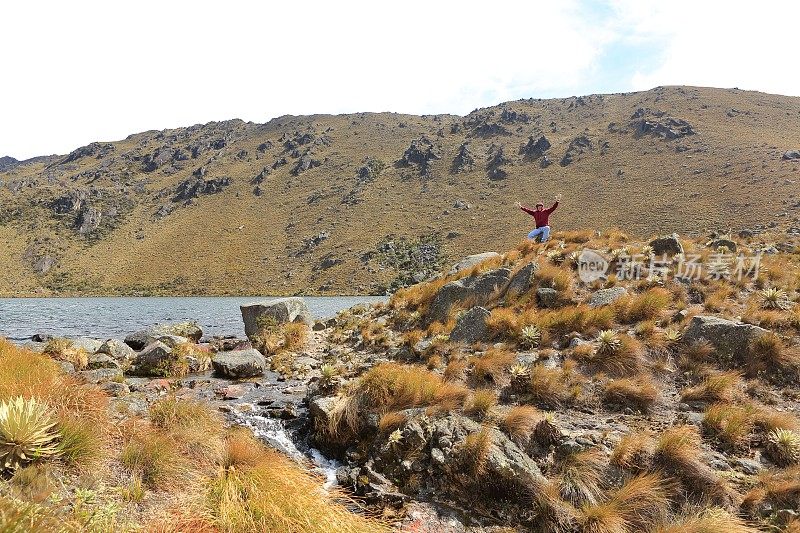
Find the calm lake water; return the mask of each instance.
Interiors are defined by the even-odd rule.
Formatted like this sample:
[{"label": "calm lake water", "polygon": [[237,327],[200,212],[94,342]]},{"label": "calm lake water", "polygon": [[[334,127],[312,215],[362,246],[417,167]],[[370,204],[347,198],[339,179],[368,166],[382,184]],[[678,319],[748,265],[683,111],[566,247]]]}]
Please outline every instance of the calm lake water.
[{"label": "calm lake water", "polygon": [[[232,335],[245,336],[239,306],[243,304],[270,298],[264,297],[95,297],[89,298],[0,298],[0,336],[13,340],[27,340],[35,333],[45,333],[59,336],[105,338],[122,338],[128,334],[154,324],[192,320],[198,322],[206,335]],[[339,311],[358,304],[382,301],[384,297],[357,296],[353,297],[308,297],[304,298],[314,318],[329,318]]]}]

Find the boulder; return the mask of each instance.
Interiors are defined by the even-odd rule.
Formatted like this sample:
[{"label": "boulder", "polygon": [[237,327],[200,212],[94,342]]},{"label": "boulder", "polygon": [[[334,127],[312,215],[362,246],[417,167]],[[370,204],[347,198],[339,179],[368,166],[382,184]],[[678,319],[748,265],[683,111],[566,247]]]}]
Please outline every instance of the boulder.
[{"label": "boulder", "polygon": [[683,338],[685,342],[690,343],[706,340],[713,345],[718,355],[730,362],[735,361],[744,362],[747,356],[750,343],[757,338],[767,333],[768,330],[752,325],[725,319],[714,316],[699,315],[693,317],[684,333]]},{"label": "boulder", "polygon": [[505,295],[513,297],[526,293],[531,289],[534,275],[538,267],[538,263],[532,262],[526,265],[515,273],[511,278]]},{"label": "boulder", "polygon": [[221,376],[236,379],[240,379],[263,375],[267,368],[266,359],[261,353],[254,349],[241,350],[224,352],[218,352],[212,356],[212,365],[215,373]]},{"label": "boulder", "polygon": [[491,313],[488,310],[479,306],[471,309],[460,316],[457,321],[455,326],[450,334],[450,341],[471,344],[487,339],[488,335],[488,328],[486,322]]},{"label": "boulder", "polygon": [[589,307],[598,307],[611,304],[628,293],[627,289],[623,287],[610,287],[612,288],[601,289],[594,292],[589,301]]},{"label": "boulder", "polygon": [[719,238],[712,241],[708,243],[708,247],[715,250],[719,248],[726,248],[732,252],[737,252],[737,244],[733,241],[729,239]]},{"label": "boulder", "polygon": [[783,160],[800,160],[800,150],[789,150],[784,153],[782,157]]},{"label": "boulder", "polygon": [[128,373],[132,375],[160,377],[164,376],[168,369],[172,364],[176,357],[173,353],[171,348],[163,343],[156,341],[147,346],[140,352],[136,356]]},{"label": "boulder", "polygon": [[558,297],[558,293],[555,289],[551,288],[541,287],[536,290],[537,304],[541,307],[551,308],[557,306]]},{"label": "boulder", "polygon": [[102,343],[96,353],[101,354],[106,354],[110,356],[115,360],[124,362],[133,360],[136,355],[135,351],[129,346],[120,340],[114,339],[108,339]]},{"label": "boulder", "polygon": [[260,328],[259,321],[270,317],[277,325],[292,322],[299,322],[312,325],[312,318],[303,298],[297,297],[289,297],[251,303],[240,306],[241,312],[245,327],[245,333],[249,339],[258,334]]},{"label": "boulder", "polygon": [[673,233],[672,235],[659,237],[652,240],[649,244],[652,249],[654,254],[659,256],[664,255],[672,255],[683,254],[684,250],[677,233]]},{"label": "boulder", "polygon": [[120,368],[120,364],[113,358],[109,355],[104,353],[95,353],[88,356],[87,366],[86,368],[90,370],[103,369],[116,369]]},{"label": "boulder", "polygon": [[429,322],[446,321],[448,315],[453,307],[461,307],[467,309],[477,305],[483,305],[501,296],[505,291],[508,285],[511,271],[506,268],[500,268],[483,274],[479,276],[473,276],[450,282],[441,287],[434,297],[429,307],[427,318]]},{"label": "boulder", "polygon": [[448,273],[448,275],[453,275],[470,268],[486,260],[500,258],[501,254],[494,252],[483,252],[485,253],[476,254],[465,257],[453,266]]},{"label": "boulder", "polygon": [[181,323],[156,325],[146,329],[138,331],[125,337],[124,343],[136,350],[141,350],[148,345],[165,336],[172,336],[183,337],[194,342],[198,342],[202,336],[202,330],[199,325],[193,322],[183,322]]},{"label": "boulder", "polygon": [[79,371],[74,374],[81,377],[80,378],[87,383],[98,384],[121,381],[123,377],[123,371],[119,368],[98,368],[98,369]]},{"label": "boulder", "polygon": [[99,350],[102,344],[102,342],[98,340],[89,338],[79,337],[81,338],[75,338],[69,339],[72,343],[73,348],[77,349],[81,349],[85,350],[88,354],[92,354]]}]

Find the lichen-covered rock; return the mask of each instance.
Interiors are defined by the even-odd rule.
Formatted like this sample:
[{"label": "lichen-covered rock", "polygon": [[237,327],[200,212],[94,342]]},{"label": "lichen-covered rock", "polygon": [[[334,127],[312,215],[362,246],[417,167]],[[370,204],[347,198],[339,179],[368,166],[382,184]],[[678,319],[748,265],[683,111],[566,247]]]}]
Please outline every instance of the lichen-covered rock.
[{"label": "lichen-covered rock", "polygon": [[429,307],[427,318],[429,322],[439,321],[444,322],[453,308],[457,306],[468,309],[478,305],[483,305],[501,296],[507,290],[511,271],[506,268],[500,268],[483,274],[479,276],[472,276],[448,283],[441,287],[434,297]]},{"label": "lichen-covered rock", "polygon": [[168,373],[168,370],[177,358],[170,347],[158,341],[155,341],[147,346],[140,352],[136,356],[128,373],[132,375],[142,376],[163,377]]},{"label": "lichen-covered rock", "polygon": [[117,339],[108,339],[102,343],[100,347],[97,351],[98,354],[106,354],[110,356],[115,360],[119,362],[127,362],[133,360],[137,353],[129,346],[123,342]]},{"label": "lichen-covered rock", "polygon": [[672,235],[664,236],[654,239],[649,243],[655,255],[676,255],[684,253],[684,249],[680,241],[677,233],[673,233]]},{"label": "lichen-covered rock", "polygon": [[519,269],[511,278],[505,294],[510,297],[514,297],[526,293],[531,289],[533,282],[533,277],[538,267],[538,263],[532,262]]},{"label": "lichen-covered rock", "polygon": [[551,308],[556,306],[558,302],[558,293],[554,288],[541,287],[536,290],[537,303],[539,307]]},{"label": "lichen-covered rock", "polygon": [[496,252],[483,252],[485,253],[476,254],[465,257],[453,266],[448,273],[449,275],[453,275],[470,268],[485,261],[492,259],[498,259],[503,256]]},{"label": "lichen-covered rock", "polygon": [[159,324],[143,330],[141,330],[126,336],[124,342],[129,346],[135,350],[141,350],[162,337],[169,336],[183,337],[193,342],[198,342],[202,336],[202,330],[198,324],[193,322],[183,322],[172,324]]},{"label": "lichen-covered rock", "polygon": [[471,309],[460,316],[457,321],[455,326],[450,334],[450,341],[458,343],[471,344],[488,339],[488,329],[486,321],[491,313],[486,309],[478,306]]},{"label": "lichen-covered rock", "polygon": [[730,362],[735,361],[745,362],[751,342],[769,331],[757,326],[725,319],[714,316],[699,315],[693,317],[683,335],[684,342],[691,343],[705,340],[713,345],[719,357]]},{"label": "lichen-covered rock", "polygon": [[215,373],[224,377],[236,379],[241,379],[263,375],[267,368],[266,359],[261,353],[254,349],[223,352],[219,352],[213,355],[211,361]]},{"label": "lichen-covered rock", "polygon": [[593,293],[589,301],[590,307],[598,307],[611,304],[628,293],[624,287],[611,287],[604,289],[599,289]]},{"label": "lichen-covered rock", "polygon": [[258,334],[261,327],[259,322],[268,319],[277,324],[282,324],[292,322],[299,322],[311,325],[313,321],[304,299],[299,297],[290,297],[250,303],[239,307],[241,312],[245,327],[245,334],[251,339]]}]

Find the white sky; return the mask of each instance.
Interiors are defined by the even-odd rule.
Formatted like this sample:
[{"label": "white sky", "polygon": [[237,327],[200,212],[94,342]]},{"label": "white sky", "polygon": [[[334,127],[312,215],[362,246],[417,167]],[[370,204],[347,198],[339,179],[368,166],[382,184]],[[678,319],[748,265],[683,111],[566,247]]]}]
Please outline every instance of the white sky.
[{"label": "white sky", "polygon": [[67,151],[96,140],[116,140],[136,132],[234,118],[263,122],[279,115],[368,111],[465,114],[473,109],[523,97],[547,97],[647,89],[659,85],[680,84],[734,87],[800,96],[796,3],[787,1],[727,2],[704,0],[436,1],[329,1],[278,2],[145,0],[83,1],[6,1],[0,7],[0,154],[22,158]]}]

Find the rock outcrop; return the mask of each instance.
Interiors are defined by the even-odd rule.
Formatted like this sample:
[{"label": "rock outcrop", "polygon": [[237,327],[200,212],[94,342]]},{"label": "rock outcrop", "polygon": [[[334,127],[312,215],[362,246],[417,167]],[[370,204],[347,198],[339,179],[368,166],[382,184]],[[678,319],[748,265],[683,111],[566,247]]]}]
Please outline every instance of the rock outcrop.
[{"label": "rock outcrop", "polygon": [[263,375],[267,368],[266,359],[261,353],[254,349],[248,349],[244,350],[220,352],[213,355],[211,360],[213,369],[215,373],[221,376],[234,379],[243,379]]},{"label": "rock outcrop", "polygon": [[313,321],[305,302],[301,297],[290,297],[251,303],[240,306],[246,336],[252,339],[262,328],[264,324],[260,324],[261,321],[268,321],[276,325],[292,322],[300,322],[311,325]]}]

